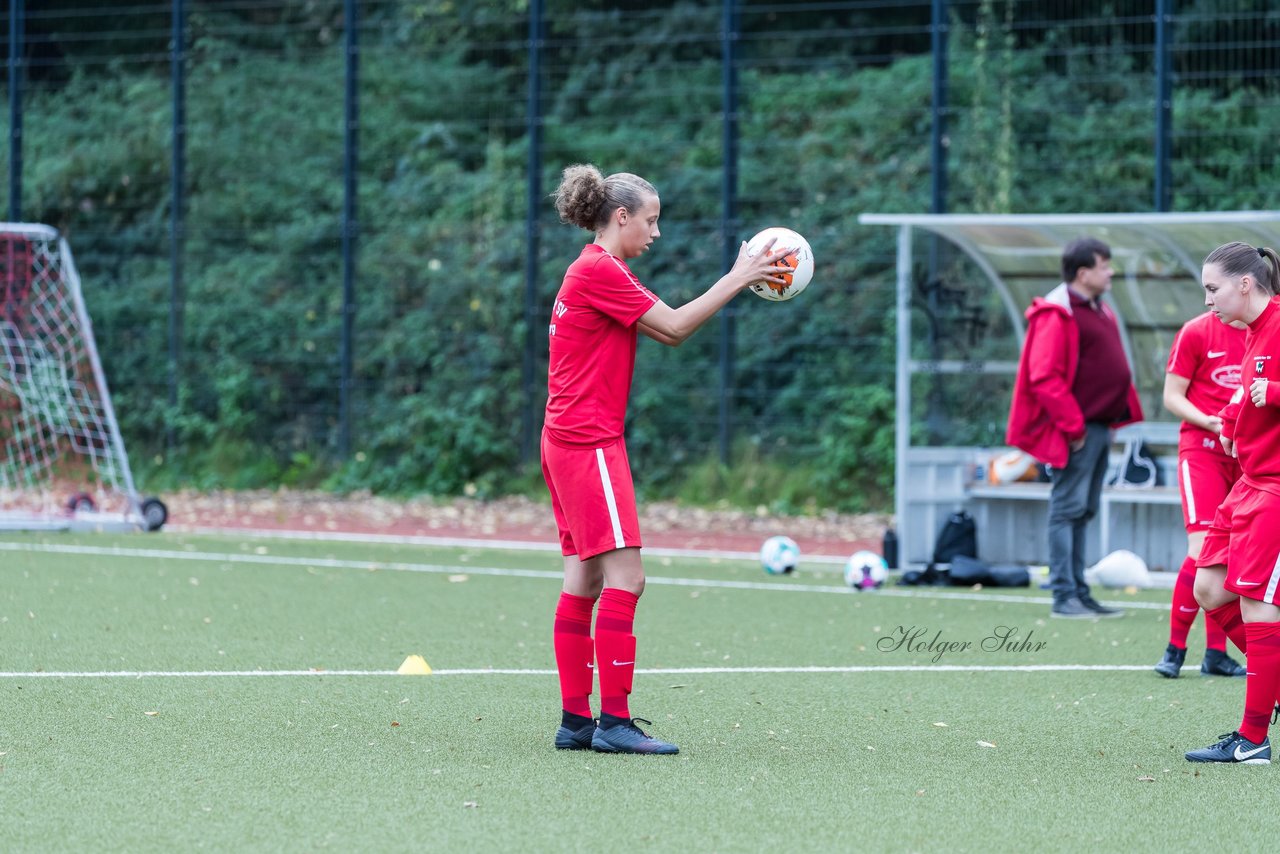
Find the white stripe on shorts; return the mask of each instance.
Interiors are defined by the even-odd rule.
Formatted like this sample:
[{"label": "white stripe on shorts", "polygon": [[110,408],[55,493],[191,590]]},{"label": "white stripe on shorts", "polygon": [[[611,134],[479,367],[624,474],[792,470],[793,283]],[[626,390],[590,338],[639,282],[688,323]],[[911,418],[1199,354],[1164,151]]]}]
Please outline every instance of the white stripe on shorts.
[{"label": "white stripe on shorts", "polygon": [[1187,506],[1187,516],[1190,523],[1197,523],[1200,521],[1196,513],[1194,498],[1190,474],[1189,461],[1184,459],[1181,464],[1181,469],[1183,493]]},{"label": "white stripe on shorts", "polygon": [[1278,585],[1280,587],[1280,556],[1278,556],[1276,561],[1262,600],[1268,603],[1275,604],[1275,597]]},{"label": "white stripe on shorts", "polygon": [[596,448],[596,457],[601,479],[603,491],[609,512],[612,529],[615,540],[615,548],[620,549],[625,547],[624,539],[617,508],[615,496],[612,488],[610,476],[607,467],[603,448]]}]

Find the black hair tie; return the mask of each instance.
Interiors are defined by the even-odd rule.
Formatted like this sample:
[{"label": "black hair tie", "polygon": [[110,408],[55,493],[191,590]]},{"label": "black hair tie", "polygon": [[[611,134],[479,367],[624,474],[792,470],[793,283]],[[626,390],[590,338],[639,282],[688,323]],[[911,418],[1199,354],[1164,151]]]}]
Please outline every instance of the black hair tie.
[{"label": "black hair tie", "polygon": [[1260,247],[1256,250],[1260,257],[1266,259],[1266,253],[1264,248]]}]

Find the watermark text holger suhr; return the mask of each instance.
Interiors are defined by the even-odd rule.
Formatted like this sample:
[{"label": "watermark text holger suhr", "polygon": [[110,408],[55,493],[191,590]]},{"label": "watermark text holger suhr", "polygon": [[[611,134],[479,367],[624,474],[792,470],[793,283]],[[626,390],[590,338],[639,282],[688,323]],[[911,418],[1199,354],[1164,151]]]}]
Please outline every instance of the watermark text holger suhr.
[{"label": "watermark text holger suhr", "polygon": [[879,639],[876,644],[878,650],[885,652],[933,653],[931,661],[938,663],[948,654],[983,652],[988,653],[1033,653],[1043,650],[1048,642],[1033,640],[1034,629],[1023,636],[1019,627],[998,626],[989,634],[977,641],[944,639],[942,630],[932,631],[928,628],[897,626],[886,636]]}]

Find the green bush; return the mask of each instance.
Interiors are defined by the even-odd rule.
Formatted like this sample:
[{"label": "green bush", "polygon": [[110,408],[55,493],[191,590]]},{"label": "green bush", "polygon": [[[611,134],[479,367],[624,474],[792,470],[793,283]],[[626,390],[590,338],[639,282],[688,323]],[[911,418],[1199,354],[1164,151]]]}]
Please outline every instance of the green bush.
[{"label": "green bush", "polygon": [[[539,489],[536,461],[520,460],[525,415],[540,425],[546,370],[541,328],[564,269],[590,235],[557,223],[549,199],[539,204],[534,383],[524,385],[527,161],[524,5],[413,1],[373,12],[361,62],[360,154],[350,457],[340,455],[342,53],[334,33],[338,4],[311,4],[248,21],[236,9],[205,9],[194,19],[188,105],[184,272],[176,406],[170,404],[170,96],[165,67],[86,62],[26,93],[25,212],[65,230],[76,254],[117,411],[140,476],[155,482],[219,486],[323,485],[332,489],[491,495]],[[875,64],[857,65],[839,44],[817,43],[806,67],[773,61],[766,35],[782,18],[757,17],[742,44],[738,210],[729,231],[744,237],[767,225],[786,224],[806,234],[818,259],[818,278],[801,300],[774,305],[745,295],[678,350],[641,342],[627,436],[641,493],[789,509],[882,509],[890,504],[893,483],[894,235],[855,224],[862,211],[917,212],[929,208],[931,57],[909,54],[906,36],[860,34],[858,50],[881,51]],[[542,150],[543,190],[549,194],[565,164],[587,161],[650,176],[663,197],[662,241],[633,268],[670,305],[693,298],[721,273],[722,117],[718,9],[709,4],[669,3],[640,38],[598,39],[622,20],[611,4],[589,3],[551,15]],[[958,20],[952,42],[949,178],[955,210],[1095,211],[1147,209],[1153,184],[1151,76],[1121,44],[1084,49],[1052,30],[1042,44],[1009,45]],[[1179,86],[1175,106],[1181,142],[1174,170],[1177,206],[1275,207],[1275,87],[1243,82],[1225,91]],[[998,432],[1000,388],[982,390],[988,409],[969,423],[913,424],[913,429],[981,443]],[[728,389],[730,464],[720,463],[720,397]],[[735,357],[726,385],[718,357],[729,333]],[[937,390],[921,421],[951,406]],[[988,2],[978,12],[994,21],[1003,8]],[[828,9],[809,24],[830,25]]]}]

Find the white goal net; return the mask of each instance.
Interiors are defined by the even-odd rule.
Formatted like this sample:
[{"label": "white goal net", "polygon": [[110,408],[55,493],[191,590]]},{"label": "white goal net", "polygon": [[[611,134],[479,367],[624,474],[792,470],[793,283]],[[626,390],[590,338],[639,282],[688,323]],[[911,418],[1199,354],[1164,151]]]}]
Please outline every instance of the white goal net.
[{"label": "white goal net", "polygon": [[136,492],[69,246],[54,228],[33,224],[0,223],[0,529],[67,528],[156,530],[165,520],[165,506],[155,499],[142,500]]}]

